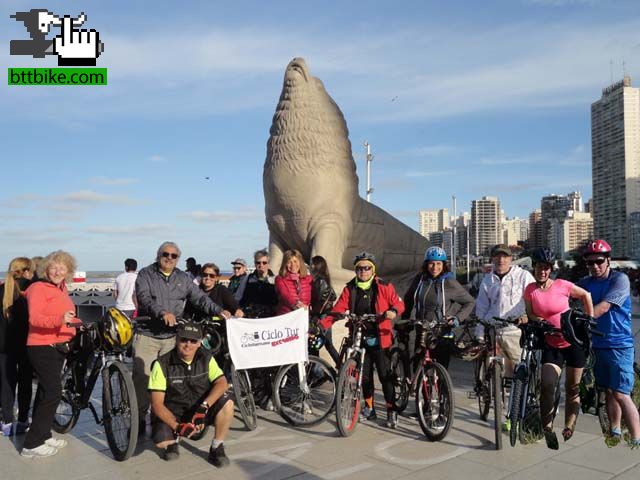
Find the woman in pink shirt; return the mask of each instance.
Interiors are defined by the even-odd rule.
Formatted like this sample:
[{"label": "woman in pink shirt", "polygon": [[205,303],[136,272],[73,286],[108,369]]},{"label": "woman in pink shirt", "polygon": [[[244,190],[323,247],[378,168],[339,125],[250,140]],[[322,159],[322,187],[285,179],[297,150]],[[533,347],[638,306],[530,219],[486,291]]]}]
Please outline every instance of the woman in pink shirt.
[{"label": "woman in pink shirt", "polygon": [[75,270],[76,260],[69,254],[62,251],[54,251],[43,260],[44,278],[30,285],[25,292],[29,313],[29,331],[27,339],[28,355],[39,382],[31,425],[25,439],[21,455],[29,458],[50,456],[55,454],[67,444],[66,440],[53,438],[51,434],[51,429],[56,410],[61,398],[61,373],[65,357],[57,347],[68,342],[75,336],[76,331],[71,325],[80,321],[75,316],[75,307],[68,294],[65,281],[70,281]]},{"label": "woman in pink shirt", "polygon": [[[541,405],[541,418],[546,442],[548,447],[555,450],[559,448],[557,436],[553,430],[553,408],[555,389],[563,367],[566,362],[565,411],[565,427],[562,432],[565,442],[572,437],[580,405],[579,384],[586,361],[586,355],[584,350],[567,342],[560,332],[546,336],[542,356]],[[586,314],[593,316],[594,312],[590,294],[585,290],[567,281],[560,279],[555,280],[550,277],[555,261],[555,255],[548,249],[542,248],[535,251],[532,255],[535,283],[530,284],[525,288],[524,297],[528,319],[547,322],[560,329],[560,315],[569,309],[569,298],[580,299]]]},{"label": "woman in pink shirt", "polygon": [[311,302],[311,297],[313,277],[309,273],[300,252],[296,250],[287,250],[284,254],[279,273],[275,280],[275,288],[278,300],[275,314],[279,315],[290,312],[296,309],[305,307],[308,308]]}]

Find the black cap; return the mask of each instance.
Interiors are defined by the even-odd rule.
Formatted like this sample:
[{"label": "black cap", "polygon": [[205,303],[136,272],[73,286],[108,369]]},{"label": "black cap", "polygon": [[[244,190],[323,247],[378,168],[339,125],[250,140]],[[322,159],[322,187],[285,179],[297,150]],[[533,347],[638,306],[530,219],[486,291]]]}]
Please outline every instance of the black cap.
[{"label": "black cap", "polygon": [[499,254],[503,254],[508,256],[512,256],[513,255],[511,250],[507,245],[503,244],[499,244],[495,246],[494,246],[491,251],[491,257],[496,256]]},{"label": "black cap", "polygon": [[197,340],[202,340],[203,336],[202,330],[200,326],[194,323],[186,323],[178,326],[177,331],[177,336],[180,338],[185,338]]}]

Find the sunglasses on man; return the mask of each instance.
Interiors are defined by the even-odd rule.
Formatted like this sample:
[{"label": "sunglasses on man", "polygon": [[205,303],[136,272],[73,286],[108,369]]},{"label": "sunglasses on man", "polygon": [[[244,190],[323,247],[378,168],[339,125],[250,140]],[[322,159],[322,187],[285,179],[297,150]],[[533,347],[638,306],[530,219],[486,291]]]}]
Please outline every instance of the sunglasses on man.
[{"label": "sunglasses on man", "polygon": [[254,261],[255,265],[267,265],[268,263],[268,261]]},{"label": "sunglasses on man", "polygon": [[214,273],[203,273],[202,276],[202,278],[207,278],[214,279],[218,277],[216,276],[219,276]]},{"label": "sunglasses on man", "polygon": [[161,253],[162,257],[166,258],[170,258],[174,260],[178,258],[179,256],[180,255],[176,253],[166,252],[166,251]]},{"label": "sunglasses on man", "polygon": [[588,266],[592,266],[596,265],[600,266],[606,262],[606,259],[604,258],[599,258],[597,259],[591,260],[587,260],[586,263]]},{"label": "sunglasses on man", "polygon": [[371,266],[357,266],[355,269],[356,272],[367,272],[373,269],[372,268]]}]

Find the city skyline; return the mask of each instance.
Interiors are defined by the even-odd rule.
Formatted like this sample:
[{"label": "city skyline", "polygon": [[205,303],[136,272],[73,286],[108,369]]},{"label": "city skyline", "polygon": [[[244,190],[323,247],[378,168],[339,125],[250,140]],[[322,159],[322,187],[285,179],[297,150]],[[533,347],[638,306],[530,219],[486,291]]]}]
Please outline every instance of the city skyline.
[{"label": "city skyline", "polygon": [[[473,1],[408,1],[401,6],[380,2],[366,7],[334,1],[317,6],[284,1],[272,6],[251,0],[242,6],[195,1],[186,5],[158,1],[152,8],[119,0],[107,3],[88,0],[80,5],[51,0],[46,7],[57,14],[87,13],[87,28],[99,29],[105,48],[97,63],[110,71],[106,87],[3,87],[0,95],[5,181],[0,189],[0,246],[6,257],[41,255],[62,247],[77,256],[80,270],[117,270],[126,256],[137,258],[141,266],[151,262],[161,241],[175,240],[187,256],[224,265],[239,256],[247,258],[268,243],[261,178],[270,126],[286,65],[295,56],[305,57],[312,75],[319,77],[345,115],[360,182],[360,196],[365,196],[364,140],[373,147],[373,202],[418,231],[417,213],[421,208],[449,208],[454,194],[460,206],[484,196],[497,196],[507,214],[526,219],[543,195],[581,190],[586,201],[591,197],[590,107],[605,86],[622,77],[622,60],[632,78],[640,78],[640,66],[631,62],[640,49],[634,39],[640,29],[640,6],[637,1],[622,0],[612,9],[602,0],[490,0],[479,13]],[[48,67],[54,61],[9,56],[9,41],[25,37],[24,27],[8,16],[36,7],[25,1],[1,1],[0,16],[4,22],[0,58],[6,67]]]}]

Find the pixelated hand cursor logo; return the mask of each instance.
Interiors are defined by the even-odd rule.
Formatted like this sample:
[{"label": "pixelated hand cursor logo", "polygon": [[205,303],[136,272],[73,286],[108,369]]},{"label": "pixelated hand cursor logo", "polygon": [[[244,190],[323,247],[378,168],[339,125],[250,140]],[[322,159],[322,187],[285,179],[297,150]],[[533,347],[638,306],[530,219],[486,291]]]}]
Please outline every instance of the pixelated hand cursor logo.
[{"label": "pixelated hand cursor logo", "polygon": [[[62,18],[44,9],[33,9],[28,12],[18,12],[10,17],[22,22],[31,36],[31,40],[10,40],[10,55],[30,55],[36,58],[43,58],[47,55],[58,55],[58,66],[96,66],[96,60],[104,50],[104,45],[99,38],[99,33],[94,29],[79,29],[87,20],[87,15],[83,12],[76,18],[66,15]],[[60,27],[61,33],[52,39],[45,39],[52,27]]]}]

